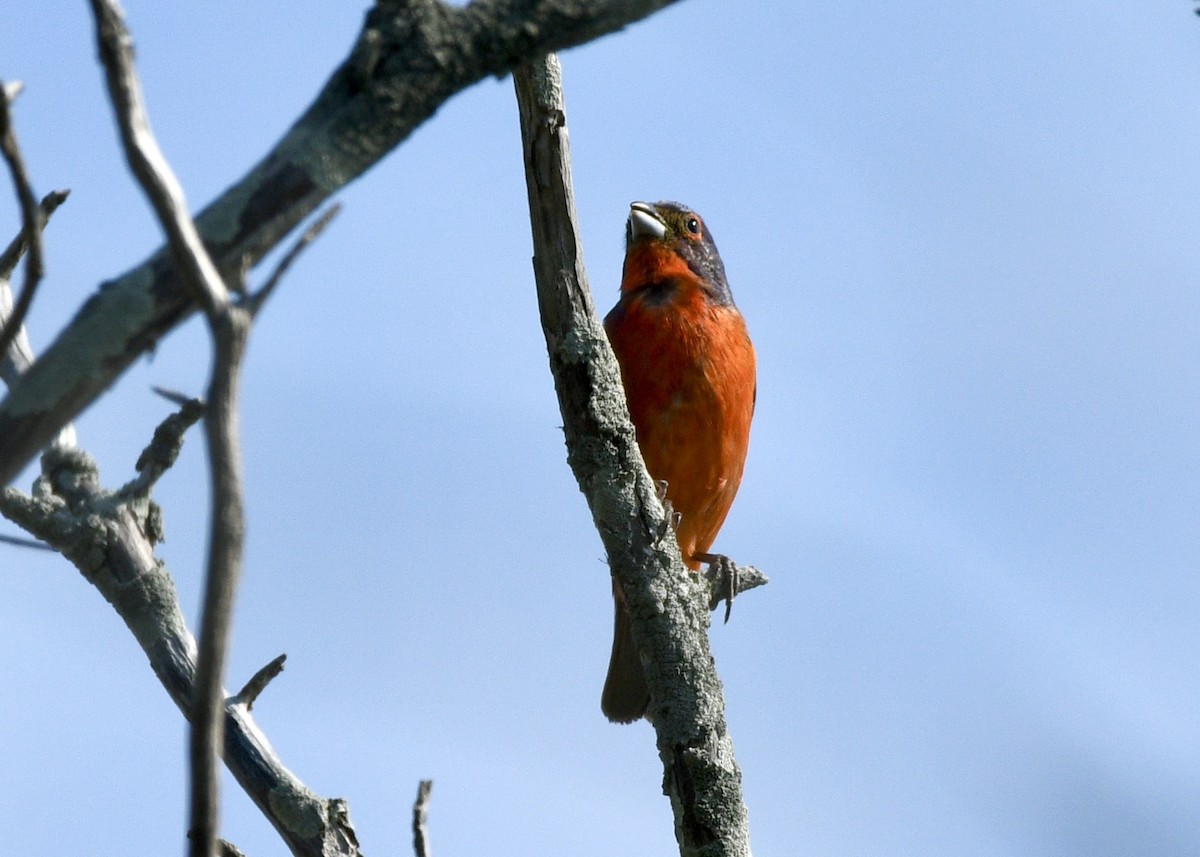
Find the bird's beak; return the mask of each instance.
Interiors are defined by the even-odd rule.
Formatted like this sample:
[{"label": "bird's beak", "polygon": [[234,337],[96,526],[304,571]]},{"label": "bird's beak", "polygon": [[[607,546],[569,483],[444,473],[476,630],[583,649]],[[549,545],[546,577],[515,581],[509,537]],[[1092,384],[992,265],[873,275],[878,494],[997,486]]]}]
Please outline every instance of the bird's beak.
[{"label": "bird's beak", "polygon": [[666,236],[666,225],[657,213],[653,205],[642,202],[633,202],[630,207],[630,212],[628,221],[630,237],[635,240],[639,238],[646,237],[660,240]]}]

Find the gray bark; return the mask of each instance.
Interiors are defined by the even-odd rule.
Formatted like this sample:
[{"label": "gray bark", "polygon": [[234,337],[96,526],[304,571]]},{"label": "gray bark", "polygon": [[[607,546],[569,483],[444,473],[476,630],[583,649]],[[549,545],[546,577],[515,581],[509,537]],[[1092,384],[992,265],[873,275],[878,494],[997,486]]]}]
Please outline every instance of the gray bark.
[{"label": "gray bark", "polygon": [[[64,554],[114,607],[145,653],[154,672],[186,718],[191,715],[197,660],[196,642],[186,625],[169,570],[153,553],[161,534],[161,513],[149,497],[149,485],[131,481],[131,491],[108,492],[101,488],[95,462],[84,452],[56,447],[43,456],[42,471],[31,496],[10,487],[0,489],[0,513]],[[356,857],[360,854],[344,800],[317,797],[285,767],[255,723],[246,699],[239,695],[225,701],[223,754],[227,767],[297,857]],[[138,465],[162,473],[177,453],[184,429],[201,416],[199,403],[161,431]]]}]

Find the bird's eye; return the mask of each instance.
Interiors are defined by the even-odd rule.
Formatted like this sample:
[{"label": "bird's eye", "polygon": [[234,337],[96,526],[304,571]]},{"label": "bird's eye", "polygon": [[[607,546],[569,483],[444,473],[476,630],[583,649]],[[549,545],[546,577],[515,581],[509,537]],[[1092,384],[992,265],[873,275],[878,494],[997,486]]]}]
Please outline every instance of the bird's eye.
[{"label": "bird's eye", "polygon": [[685,224],[688,231],[693,234],[698,235],[701,231],[699,219],[693,216],[687,219]]}]

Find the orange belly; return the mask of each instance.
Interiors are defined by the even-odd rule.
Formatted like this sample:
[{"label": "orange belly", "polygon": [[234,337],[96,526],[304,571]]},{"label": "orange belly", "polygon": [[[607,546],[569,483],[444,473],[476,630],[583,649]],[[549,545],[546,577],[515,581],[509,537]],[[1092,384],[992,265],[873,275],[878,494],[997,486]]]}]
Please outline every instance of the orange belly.
[{"label": "orange belly", "polygon": [[728,513],[741,481],[755,399],[755,356],[741,314],[732,306],[713,306],[699,294],[683,295],[663,307],[636,300],[618,306],[606,320],[606,329],[621,368],[625,390],[640,449],[651,477],[667,483],[667,498],[680,517],[677,535],[683,558],[693,570],[700,566],[694,555],[709,551]]}]

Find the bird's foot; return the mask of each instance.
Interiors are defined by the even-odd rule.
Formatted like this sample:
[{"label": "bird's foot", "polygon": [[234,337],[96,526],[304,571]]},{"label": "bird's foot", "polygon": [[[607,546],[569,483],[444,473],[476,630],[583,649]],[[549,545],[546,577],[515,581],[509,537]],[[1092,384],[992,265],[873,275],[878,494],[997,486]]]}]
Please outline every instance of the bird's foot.
[{"label": "bird's foot", "polygon": [[710,585],[710,610],[715,610],[723,600],[726,604],[724,622],[728,623],[731,613],[733,601],[740,587],[740,570],[737,564],[727,556],[720,554],[694,554],[693,559],[709,565],[705,576]]},{"label": "bird's foot", "polygon": [[665,520],[657,535],[659,541],[665,539],[668,533],[677,531],[682,517],[680,513],[674,510],[673,506],[667,497],[668,484],[667,480],[657,480],[656,485],[656,495],[665,510]]}]

